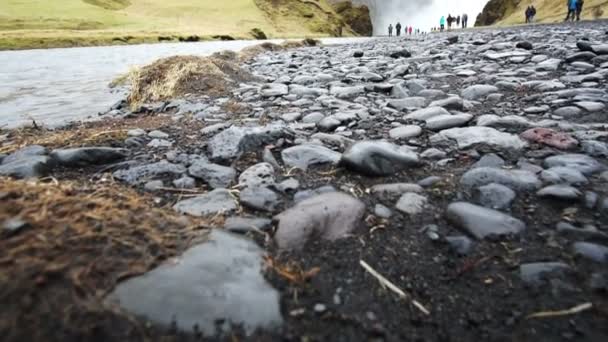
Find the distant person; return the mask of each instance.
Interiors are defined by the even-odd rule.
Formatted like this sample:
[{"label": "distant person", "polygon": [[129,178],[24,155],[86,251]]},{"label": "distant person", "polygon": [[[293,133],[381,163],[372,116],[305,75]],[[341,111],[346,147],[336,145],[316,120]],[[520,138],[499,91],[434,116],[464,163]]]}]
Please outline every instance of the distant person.
[{"label": "distant person", "polygon": [[456,19],[456,25],[457,27],[460,26],[461,18],[459,14]]},{"label": "distant person", "polygon": [[392,24],[389,24],[388,30],[389,36],[390,37],[392,37],[393,32],[393,28]]},{"label": "distant person", "polygon": [[462,19],[462,27],[463,29],[468,27],[468,14],[464,13],[466,14],[463,14]]},{"label": "distant person", "polygon": [[445,28],[445,20],[446,22],[445,16],[442,16],[440,20],[440,31],[443,32]]},{"label": "distant person", "polygon": [[448,31],[452,30],[451,29],[453,18],[450,13],[447,18],[447,23]]},{"label": "distant person", "polygon": [[409,34],[411,37],[413,29],[411,25],[409,28]]},{"label": "distant person", "polygon": [[531,19],[531,6],[528,6],[525,11],[525,22],[526,24],[530,23]]},{"label": "distant person", "polygon": [[580,16],[583,10],[584,2],[584,0],[579,0],[577,1],[576,14],[576,20],[579,21],[580,21]]},{"label": "distant person", "polygon": [[568,12],[565,21],[572,20],[570,21],[574,21],[577,7],[578,0],[567,0]]},{"label": "distant person", "polygon": [[396,25],[396,36],[398,37],[400,36],[402,27],[400,23],[398,22]]},{"label": "distant person", "polygon": [[531,16],[530,21],[533,22],[534,22],[537,11],[535,7],[532,4],[531,9]]}]

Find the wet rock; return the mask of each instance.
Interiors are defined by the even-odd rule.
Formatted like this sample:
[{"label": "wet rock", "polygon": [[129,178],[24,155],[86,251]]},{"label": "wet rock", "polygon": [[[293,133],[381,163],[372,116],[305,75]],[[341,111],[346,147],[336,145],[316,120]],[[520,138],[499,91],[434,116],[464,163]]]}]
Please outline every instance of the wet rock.
[{"label": "wet rock", "polygon": [[554,184],[569,184],[580,185],[588,183],[587,179],[579,170],[567,167],[561,167],[553,167],[547,170],[542,171],[540,175],[541,178],[544,182]]},{"label": "wet rock", "polygon": [[407,139],[419,136],[422,132],[422,128],[420,126],[414,125],[408,125],[404,126],[400,126],[390,130],[389,132],[389,136],[393,139],[397,140],[402,139]]},{"label": "wet rock", "polygon": [[520,265],[519,270],[520,277],[524,283],[534,286],[539,286],[549,279],[557,277],[560,278],[569,273],[574,272],[568,265],[561,262],[539,262],[537,263],[529,263]]},{"label": "wet rock", "polygon": [[411,216],[421,214],[425,209],[428,203],[428,199],[425,197],[416,193],[410,192],[403,194],[395,206],[398,210],[402,212]]},{"label": "wet rock", "polygon": [[390,57],[395,59],[400,58],[409,58],[413,55],[408,50],[402,49],[404,50],[400,50],[392,52],[389,55]]},{"label": "wet rock", "polygon": [[565,60],[567,63],[571,63],[577,61],[588,61],[592,59],[597,56],[595,53],[587,51],[582,51],[573,54],[566,57]]},{"label": "wet rock", "polygon": [[215,189],[220,188],[227,188],[233,183],[236,177],[236,170],[230,167],[210,163],[204,160],[193,163],[188,170],[189,174],[194,177],[203,180],[211,187]]},{"label": "wet rock", "polygon": [[159,162],[150,164],[137,166],[124,170],[119,170],[113,173],[114,178],[125,182],[131,185],[135,185],[141,182],[164,174],[175,175],[180,175],[186,173],[186,168],[181,165],[169,163],[168,161],[164,160]]},{"label": "wet rock", "polygon": [[548,157],[544,161],[544,166],[548,168],[562,166],[570,168],[575,169],[581,172],[585,175],[590,175],[604,170],[605,166],[593,158],[583,154],[565,154]]},{"label": "wet rock", "polygon": [[532,50],[533,48],[533,47],[532,43],[525,41],[521,41],[523,42],[519,42],[516,44],[516,48],[518,48],[526,50]]},{"label": "wet rock", "polygon": [[462,114],[448,115],[444,115],[436,116],[426,120],[426,128],[434,131],[438,131],[455,127],[463,126],[473,118],[473,116],[469,114],[460,113]]},{"label": "wet rock", "polygon": [[589,155],[593,157],[597,157],[608,158],[608,144],[599,141],[591,140],[586,140],[581,143],[581,148],[584,153]]},{"label": "wet rock", "polygon": [[521,134],[521,137],[526,140],[554,147],[559,149],[566,150],[573,149],[578,145],[578,141],[569,135],[562,132],[558,132],[554,130],[545,128],[535,128],[526,131]]},{"label": "wet rock", "polygon": [[329,185],[327,185],[315,189],[298,191],[294,196],[294,202],[297,203],[324,193],[336,192],[336,190],[333,186]]},{"label": "wet rock", "polygon": [[453,128],[442,131],[430,137],[430,141],[435,144],[439,143],[448,144],[454,140],[457,142],[458,148],[463,149],[479,144],[502,149],[520,150],[528,145],[517,136],[512,134],[501,132],[495,129],[487,127],[464,127],[462,128]]},{"label": "wet rock", "polygon": [[346,194],[335,192],[329,192],[302,201],[275,217],[278,222],[278,227],[275,236],[275,240],[281,249],[302,249],[306,243],[313,235],[325,240],[336,240],[344,237],[355,229],[362,219],[365,213],[365,204],[359,200]]},{"label": "wet rock", "polygon": [[360,58],[364,56],[364,52],[362,51],[356,51],[353,53],[353,57],[358,58]]},{"label": "wet rock", "polygon": [[490,85],[483,85],[474,85],[464,89],[461,93],[462,98],[469,100],[477,100],[490,94],[495,93],[499,91],[497,87]]},{"label": "wet rock", "polygon": [[234,199],[228,190],[224,189],[217,189],[205,194],[189,199],[180,201],[173,206],[173,209],[178,212],[195,216],[209,216],[221,213],[230,213],[236,210],[237,206]]},{"label": "wet rock", "polygon": [[54,165],[53,164],[52,159],[47,156],[41,155],[23,156],[16,160],[11,158],[9,163],[5,161],[12,155],[8,155],[0,166],[0,176],[6,176],[21,179],[46,177],[45,176],[49,175]]},{"label": "wet rock", "polygon": [[566,185],[551,185],[541,189],[537,192],[537,196],[542,197],[547,197],[562,200],[568,201],[572,201],[577,200],[581,198],[582,194],[579,190],[573,187]]},{"label": "wet rock", "polygon": [[490,153],[485,155],[470,168],[488,167],[497,168],[501,168],[505,165],[505,161],[500,157],[494,153]]},{"label": "wet rock", "polygon": [[471,251],[474,246],[474,242],[469,238],[465,236],[447,236],[445,239],[448,244],[453,251],[459,255],[468,255]]},{"label": "wet rock", "polygon": [[242,153],[258,149],[263,146],[273,143],[280,138],[285,137],[288,133],[284,126],[278,125],[269,125],[261,127],[241,127],[233,126],[217,134],[208,141],[208,149],[212,160],[221,161],[229,161],[241,155]]},{"label": "wet rock", "polygon": [[331,164],[335,165],[339,162],[342,155],[339,153],[322,146],[311,144],[305,144],[291,147],[283,150],[281,153],[284,164],[289,168],[296,167],[303,170],[307,170],[309,166],[320,164]]},{"label": "wet rock", "polygon": [[391,210],[387,207],[381,204],[376,204],[376,205],[374,208],[374,214],[379,217],[382,218],[389,219],[392,215],[392,214]]},{"label": "wet rock", "polygon": [[494,183],[502,185],[518,191],[529,191],[538,189],[541,185],[541,183],[537,176],[532,172],[521,170],[510,170],[487,167],[481,167],[469,170],[462,176],[460,182],[462,186],[468,189],[473,189],[482,186]]},{"label": "wet rock", "polygon": [[247,169],[240,174],[238,183],[240,189],[262,187],[267,187],[275,185],[275,171],[272,165],[268,163],[260,163],[252,166]]},{"label": "wet rock", "polygon": [[509,188],[503,185],[494,183],[489,184],[484,186],[479,187],[477,197],[478,203],[485,207],[493,209],[502,210],[510,208],[512,203],[516,197],[516,193]]},{"label": "wet rock", "polygon": [[370,176],[386,176],[418,165],[419,161],[417,154],[401,147],[384,141],[364,141],[353,144],[343,155],[340,161],[340,165],[350,170]]},{"label": "wet rock", "polygon": [[125,150],[116,148],[98,147],[85,147],[81,148],[59,149],[53,151],[50,155],[54,162],[65,167],[81,167],[107,164],[119,161],[125,158],[126,156]]},{"label": "wet rock", "polygon": [[478,239],[483,239],[487,237],[502,237],[508,235],[518,234],[523,231],[526,227],[525,223],[501,212],[464,202],[457,202],[449,205],[446,214],[448,220],[461,229]]},{"label": "wet rock", "polygon": [[277,193],[266,187],[248,187],[240,192],[240,201],[242,205],[251,209],[269,212],[274,212],[281,203],[281,200]]},{"label": "wet rock", "polygon": [[168,262],[143,275],[132,278],[119,284],[109,296],[108,301],[118,303],[129,312],[167,329],[174,326],[179,330],[191,333],[199,331],[208,336],[215,336],[218,328],[217,322],[225,320],[236,326],[242,326],[248,335],[257,329],[277,329],[282,323],[279,300],[281,296],[265,279],[262,273],[263,251],[252,241],[218,230],[213,230],[205,243],[192,247],[179,257],[179,262]]},{"label": "wet rock", "polygon": [[418,182],[417,184],[422,187],[426,188],[431,187],[441,181],[441,178],[437,176],[430,176],[428,177],[423,179]]},{"label": "wet rock", "polygon": [[588,242],[575,242],[572,247],[574,254],[578,255],[595,262],[600,263],[608,263],[608,247],[606,246]]}]

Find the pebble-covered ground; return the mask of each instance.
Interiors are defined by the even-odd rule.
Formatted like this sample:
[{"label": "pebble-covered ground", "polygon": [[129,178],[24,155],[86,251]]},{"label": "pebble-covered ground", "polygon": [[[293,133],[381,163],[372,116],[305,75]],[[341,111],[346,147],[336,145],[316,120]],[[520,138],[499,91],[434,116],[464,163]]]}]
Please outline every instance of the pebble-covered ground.
[{"label": "pebble-covered ground", "polygon": [[[242,66],[260,79],[238,85],[227,98],[198,97],[145,105],[134,113],[118,106],[110,113],[126,122],[148,116],[167,118],[154,127],[133,127],[109,148],[94,146],[72,149],[31,146],[1,157],[0,174],[20,178],[52,175],[58,179],[113,180],[153,196],[153,205],[193,217],[209,217],[224,222],[209,233],[206,241],[146,273],[121,281],[104,299],[104,304],[135,318],[154,341],[158,334],[248,340],[346,341],[382,340],[395,341],[608,341],[608,24],[604,22],[476,30],[398,39],[378,38],[354,45],[310,47],[262,54]],[[24,223],[13,217],[2,224],[10,239],[19,235]],[[117,332],[125,340],[138,340],[147,333]]]}]

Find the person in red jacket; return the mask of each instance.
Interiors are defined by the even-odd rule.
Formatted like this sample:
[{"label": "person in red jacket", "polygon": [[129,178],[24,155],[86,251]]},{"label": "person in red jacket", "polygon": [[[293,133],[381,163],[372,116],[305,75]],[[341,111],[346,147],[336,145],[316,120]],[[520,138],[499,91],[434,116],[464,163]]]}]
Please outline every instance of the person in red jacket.
[{"label": "person in red jacket", "polygon": [[411,35],[413,30],[412,26],[410,26],[409,29],[409,35]]}]

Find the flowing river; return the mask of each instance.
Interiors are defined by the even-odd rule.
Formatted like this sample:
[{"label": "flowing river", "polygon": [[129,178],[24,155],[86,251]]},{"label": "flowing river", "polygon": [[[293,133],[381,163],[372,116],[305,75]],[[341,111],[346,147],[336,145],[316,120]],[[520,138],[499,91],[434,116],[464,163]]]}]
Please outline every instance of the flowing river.
[{"label": "flowing river", "polygon": [[[147,64],[157,59],[174,55],[209,55],[220,50],[229,50],[238,51],[246,47],[262,43],[259,41],[214,41],[194,43],[149,44],[125,46],[113,46],[17,51],[0,51],[0,128],[11,128],[30,123],[34,120],[39,124],[52,127],[74,121],[97,117],[98,112],[104,112],[125,95],[120,92],[111,90],[108,86],[112,80],[132,67]],[[361,41],[370,38],[329,38],[321,40],[325,44],[346,44]],[[280,43],[280,39],[271,42]]]}]

